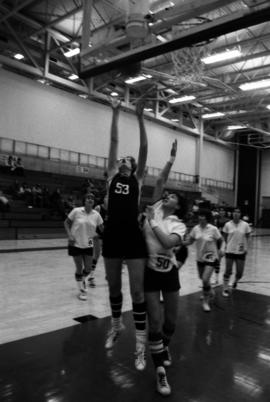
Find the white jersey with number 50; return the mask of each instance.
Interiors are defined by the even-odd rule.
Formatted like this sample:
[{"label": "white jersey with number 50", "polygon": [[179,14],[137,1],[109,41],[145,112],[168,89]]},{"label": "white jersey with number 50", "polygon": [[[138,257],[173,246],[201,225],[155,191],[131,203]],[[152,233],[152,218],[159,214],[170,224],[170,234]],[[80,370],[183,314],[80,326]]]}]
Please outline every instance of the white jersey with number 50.
[{"label": "white jersey with number 50", "polygon": [[[156,271],[163,272],[167,272],[171,270],[173,266],[177,264],[174,253],[173,251],[174,247],[170,249],[165,249],[160,242],[149,225],[148,221],[146,221],[144,226],[144,230],[148,251],[148,257],[147,266],[152,269]],[[171,215],[167,217],[163,218],[162,201],[158,201],[154,206],[154,218],[158,225],[161,230],[167,235],[174,234],[178,235],[181,241],[186,232],[186,227],[184,223],[175,215]]]}]

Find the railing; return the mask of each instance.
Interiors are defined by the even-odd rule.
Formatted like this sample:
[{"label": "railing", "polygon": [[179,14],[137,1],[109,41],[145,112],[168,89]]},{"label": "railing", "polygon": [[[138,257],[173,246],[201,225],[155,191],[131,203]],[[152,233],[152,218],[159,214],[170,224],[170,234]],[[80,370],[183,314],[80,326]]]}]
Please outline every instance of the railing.
[{"label": "railing", "polygon": [[[83,174],[85,169],[85,173],[89,173],[89,167],[98,167],[105,170],[107,166],[107,162],[108,158],[68,150],[40,145],[38,144],[0,137],[0,152],[17,156],[22,155],[43,158],[49,160],[63,162],[75,165]],[[169,179],[174,181],[192,184],[196,184],[198,181],[198,176],[174,171],[170,171]],[[207,178],[202,178],[202,185],[206,186],[233,190],[233,184],[223,181]],[[161,171],[161,168],[149,167],[148,168],[147,174],[151,176],[157,177]]]},{"label": "railing", "polygon": [[233,184],[228,182],[217,180],[209,178],[202,178],[202,186],[212,187],[224,189],[229,190],[233,190],[234,188]]}]

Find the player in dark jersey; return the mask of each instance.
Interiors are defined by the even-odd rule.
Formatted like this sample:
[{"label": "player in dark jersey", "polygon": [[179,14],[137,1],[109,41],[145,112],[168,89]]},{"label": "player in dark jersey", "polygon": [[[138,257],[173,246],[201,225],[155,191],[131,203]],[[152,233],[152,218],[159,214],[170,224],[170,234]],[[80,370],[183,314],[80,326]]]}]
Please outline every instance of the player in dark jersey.
[{"label": "player in dark jersey", "polygon": [[115,99],[111,101],[113,112],[111,130],[111,137],[108,164],[108,213],[103,238],[103,253],[109,289],[110,302],[112,314],[112,327],[108,334],[105,345],[105,349],[111,349],[118,338],[123,326],[121,319],[122,301],[122,285],[121,276],[123,259],[127,265],[128,270],[136,334],[136,352],[135,367],[139,370],[143,370],[145,365],[146,321],[146,311],[144,297],[144,269],[147,253],[145,241],[138,221],[140,193],[145,170],[147,155],[147,139],[143,117],[144,102],[138,102],[136,109],[136,114],[139,122],[140,140],[138,163],[137,167],[134,158],[129,156],[117,159],[118,145],[118,122],[121,103]]}]

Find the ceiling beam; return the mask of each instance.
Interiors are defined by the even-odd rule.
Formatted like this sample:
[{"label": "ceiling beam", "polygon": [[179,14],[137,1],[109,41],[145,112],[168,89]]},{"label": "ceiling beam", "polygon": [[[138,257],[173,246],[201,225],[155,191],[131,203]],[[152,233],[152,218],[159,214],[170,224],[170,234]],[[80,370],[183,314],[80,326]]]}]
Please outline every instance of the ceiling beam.
[{"label": "ceiling beam", "polygon": [[149,46],[143,46],[135,50],[127,52],[123,55],[112,58],[111,61],[92,67],[86,69],[80,73],[81,78],[87,78],[110,71],[126,64],[137,62],[185,47],[223,35],[227,33],[232,32],[270,20],[270,6],[262,10],[251,12],[243,11],[235,13],[225,17],[219,18],[209,23],[207,23],[183,33],[176,38],[168,42]]},{"label": "ceiling beam", "polygon": [[[33,19],[28,17],[23,14],[17,12],[12,16],[16,19],[31,27],[36,30],[43,28],[42,24]],[[69,42],[72,38],[66,34],[64,34],[57,30],[49,27],[47,27],[46,30],[59,40]],[[0,5],[0,10],[4,12],[9,12],[9,9],[8,9],[2,5]]]},{"label": "ceiling beam", "polygon": [[[20,10],[28,6],[32,3],[36,2],[37,4],[37,1],[33,0],[26,0],[26,1],[21,3],[8,12],[5,16],[0,19],[0,23],[1,23],[5,21],[9,18],[13,16],[15,14]],[[39,0],[40,3],[41,0]]]},{"label": "ceiling beam", "polygon": [[31,62],[34,66],[42,71],[42,69],[41,67],[32,55],[28,49],[23,43],[18,36],[11,26],[8,21],[5,21],[4,23],[7,27],[8,29],[11,33],[18,45],[22,52]]}]

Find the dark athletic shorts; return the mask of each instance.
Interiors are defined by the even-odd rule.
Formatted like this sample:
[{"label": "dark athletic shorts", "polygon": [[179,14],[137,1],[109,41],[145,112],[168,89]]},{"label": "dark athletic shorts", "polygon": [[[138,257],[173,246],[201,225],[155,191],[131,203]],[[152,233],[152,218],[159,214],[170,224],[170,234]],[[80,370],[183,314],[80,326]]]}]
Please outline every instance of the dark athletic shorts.
[{"label": "dark athletic shorts", "polygon": [[74,246],[68,245],[68,255],[71,256],[78,256],[85,255],[92,256],[93,254],[93,247],[83,248],[79,248]]},{"label": "dark athletic shorts", "polygon": [[145,258],[147,257],[147,252],[146,243],[142,232],[139,226],[122,227],[106,227],[103,236],[103,248],[102,253],[103,257],[108,258],[138,259]]},{"label": "dark athletic shorts", "polygon": [[201,280],[204,270],[204,268],[207,266],[212,266],[214,268],[216,267],[219,261],[217,259],[211,262],[205,262],[197,261],[197,265],[199,277]]},{"label": "dark athletic shorts", "polygon": [[144,284],[144,288],[145,292],[153,292],[157,291],[172,292],[178,291],[180,288],[179,273],[178,269],[174,266],[169,272],[157,272],[150,268],[146,267],[145,269]]},{"label": "dark athletic shorts", "polygon": [[235,260],[245,260],[246,256],[246,253],[241,254],[227,253],[225,255],[226,259],[227,258]]},{"label": "dark athletic shorts", "polygon": [[183,246],[179,247],[181,248],[175,252],[175,254],[176,260],[182,264],[184,264],[188,256],[188,249],[187,247],[183,245]]}]

